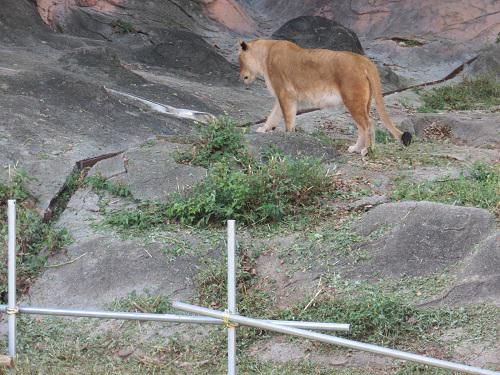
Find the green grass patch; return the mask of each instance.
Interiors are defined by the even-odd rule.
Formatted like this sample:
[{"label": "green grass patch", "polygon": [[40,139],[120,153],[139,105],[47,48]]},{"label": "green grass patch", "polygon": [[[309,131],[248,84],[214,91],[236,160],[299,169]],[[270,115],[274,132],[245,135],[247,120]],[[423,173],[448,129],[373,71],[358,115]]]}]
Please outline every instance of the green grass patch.
[{"label": "green grass patch", "polygon": [[403,181],[398,183],[393,193],[392,198],[399,200],[415,200],[419,201],[426,200],[458,205],[480,207],[499,213],[500,205],[500,165],[493,166],[482,163],[476,163],[468,172],[463,174],[458,179],[448,179],[440,181],[434,181],[419,183],[415,183]]},{"label": "green grass patch", "polygon": [[84,182],[86,186],[91,187],[93,191],[98,192],[106,191],[115,196],[122,197],[131,197],[132,195],[130,190],[128,186],[121,182],[115,182],[105,178],[105,177],[100,174],[97,174],[92,176],[87,177]]},{"label": "green grass patch", "polygon": [[453,85],[436,88],[422,95],[423,105],[417,109],[421,112],[434,112],[442,110],[459,110],[482,109],[500,105],[500,82],[497,82],[494,78],[486,76],[475,79],[466,79],[461,83]]},{"label": "green grass patch", "polygon": [[16,230],[17,234],[16,243],[18,288],[21,293],[25,292],[29,287],[32,279],[36,276],[46,263],[48,256],[56,252],[69,243],[71,239],[66,229],[54,227],[51,223],[44,223],[35,207],[36,200],[25,186],[30,178],[24,171],[17,169],[13,173],[9,181],[0,183],[0,236],[2,243],[2,257],[3,261],[0,266],[0,295],[5,295],[7,284],[7,242],[8,238],[7,213],[7,200],[16,198]]},{"label": "green grass patch", "polygon": [[279,319],[318,321],[347,322],[351,324],[351,332],[347,335],[353,339],[377,343],[384,345],[390,345],[403,344],[414,341],[417,337],[421,339],[427,335],[434,335],[439,330],[463,326],[468,322],[468,316],[463,308],[452,309],[448,307],[428,309],[420,309],[411,305],[396,294],[369,292],[365,292],[361,294],[335,296],[335,298],[327,297],[318,299],[306,309],[307,301],[282,311],[279,315]]}]

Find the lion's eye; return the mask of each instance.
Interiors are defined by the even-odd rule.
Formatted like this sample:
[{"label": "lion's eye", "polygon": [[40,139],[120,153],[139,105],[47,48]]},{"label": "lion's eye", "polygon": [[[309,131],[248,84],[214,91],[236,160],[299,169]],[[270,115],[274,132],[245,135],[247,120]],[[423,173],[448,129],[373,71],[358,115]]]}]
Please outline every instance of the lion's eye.
[{"label": "lion's eye", "polygon": [[249,77],[248,76],[244,76],[244,79],[248,79]]}]

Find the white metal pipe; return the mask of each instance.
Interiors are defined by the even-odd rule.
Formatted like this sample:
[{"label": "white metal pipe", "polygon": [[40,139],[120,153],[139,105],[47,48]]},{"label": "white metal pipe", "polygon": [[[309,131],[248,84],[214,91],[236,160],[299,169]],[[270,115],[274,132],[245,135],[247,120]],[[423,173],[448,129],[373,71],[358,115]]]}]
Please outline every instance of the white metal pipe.
[{"label": "white metal pipe", "polygon": [[[49,308],[25,306],[18,306],[19,313],[35,315],[47,315],[109,319],[128,320],[157,321],[162,322],[196,324],[204,324],[223,325],[223,320],[201,316],[178,315],[172,314],[141,313],[127,312],[99,311],[76,310],[70,309]],[[345,331],[349,331],[349,324],[329,323],[321,323],[297,321],[286,321],[262,320],[266,322],[277,323],[284,325],[307,329]],[[0,305],[0,312],[6,312],[8,305]]]},{"label": "white metal pipe", "polygon": [[221,319],[226,318],[231,322],[258,328],[301,337],[326,343],[344,346],[350,348],[374,353],[442,368],[459,371],[466,373],[484,375],[500,375],[500,372],[484,369],[437,359],[416,354],[392,349],[328,335],[285,326],[279,324],[260,321],[258,320],[237,315],[227,315],[223,312],[192,305],[180,302],[175,302],[172,307],[185,311]]},{"label": "white metal pipe", "polygon": [[[236,258],[235,251],[236,249],[235,220],[228,220],[227,225],[227,246],[228,252],[227,256],[228,266],[227,288],[228,298],[228,312],[231,314],[236,314]],[[227,375],[236,375],[236,328],[233,326],[227,326],[228,342],[228,362]]]},{"label": "white metal pipe", "polygon": [[[131,320],[150,321],[154,321],[176,323],[210,324],[219,325],[223,325],[222,321],[218,319],[201,316],[178,315],[170,314],[142,313],[128,312],[98,311],[76,310],[68,309],[50,308],[19,306],[19,313],[37,315],[49,315],[75,317],[99,318],[108,319]],[[6,311],[7,307],[6,305],[0,305],[0,311]]]},{"label": "white metal pipe", "polygon": [[16,277],[16,200],[8,200],[8,310],[7,308],[8,316],[8,353],[11,358],[15,358],[16,354]]}]

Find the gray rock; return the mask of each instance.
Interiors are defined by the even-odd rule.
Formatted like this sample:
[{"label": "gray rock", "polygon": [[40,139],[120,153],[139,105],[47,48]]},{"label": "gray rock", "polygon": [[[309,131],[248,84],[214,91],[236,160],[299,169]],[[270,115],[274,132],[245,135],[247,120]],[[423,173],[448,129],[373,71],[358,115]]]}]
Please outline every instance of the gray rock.
[{"label": "gray rock", "polygon": [[332,147],[323,143],[317,139],[306,134],[296,132],[292,133],[279,132],[275,131],[276,132],[245,134],[245,140],[252,154],[260,157],[265,156],[265,153],[271,150],[280,150],[284,155],[295,156],[309,156],[323,159],[325,161],[331,161],[337,159],[339,155],[338,151]]},{"label": "gray rock", "polygon": [[467,175],[458,168],[448,167],[419,166],[414,169],[409,171],[403,172],[403,175],[405,175],[412,180],[418,183],[421,183],[429,181],[435,181],[449,179],[456,179],[463,175]]},{"label": "gray rock", "polygon": [[388,198],[384,195],[372,195],[374,196],[364,197],[351,203],[347,206],[351,209],[370,209],[374,207],[375,206],[388,202]]},{"label": "gray rock", "polygon": [[465,75],[469,77],[486,76],[490,76],[495,77],[498,82],[500,79],[500,44],[496,43],[488,46],[484,49],[480,51],[477,59],[467,66],[465,71]]},{"label": "gray rock", "polygon": [[131,149],[118,156],[97,163],[90,171],[90,175],[99,174],[116,182],[123,183],[129,187],[134,197],[143,200],[162,200],[172,193],[184,191],[203,179],[206,175],[206,170],[201,167],[180,164],[175,161],[175,153],[189,148],[191,146],[172,143],[160,140],[140,147]]},{"label": "gray rock", "polygon": [[383,276],[398,277],[402,275],[419,276],[430,275],[456,263],[473,253],[475,246],[488,237],[496,229],[495,216],[483,209],[453,206],[428,202],[402,202],[385,204],[378,206],[363,216],[360,220],[353,224],[353,229],[362,235],[368,235],[377,229],[386,228],[386,232],[380,239],[361,247],[369,253],[370,259],[350,274],[357,277],[369,277],[375,273],[379,273]]},{"label": "gray rock", "polygon": [[194,273],[196,261],[190,257],[178,257],[172,262],[168,261],[159,244],[145,244],[140,240],[121,240],[113,238],[108,235],[94,235],[86,239],[82,239],[69,247],[66,255],[59,255],[51,258],[50,262],[52,266],[75,260],[73,263],[61,265],[55,268],[48,268],[30,289],[30,302],[34,305],[39,305],[65,307],[81,307],[88,308],[103,307],[117,298],[122,297],[133,291],[141,292],[146,288],[152,293],[176,296],[185,298],[193,290],[188,277]]}]

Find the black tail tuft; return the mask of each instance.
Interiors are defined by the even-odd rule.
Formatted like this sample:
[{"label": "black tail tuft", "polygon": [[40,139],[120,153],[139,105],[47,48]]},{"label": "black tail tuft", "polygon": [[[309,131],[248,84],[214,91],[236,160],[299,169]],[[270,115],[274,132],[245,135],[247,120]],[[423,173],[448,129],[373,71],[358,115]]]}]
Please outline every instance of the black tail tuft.
[{"label": "black tail tuft", "polygon": [[404,132],[401,137],[401,140],[404,146],[409,146],[412,140],[412,136],[410,132]]}]

